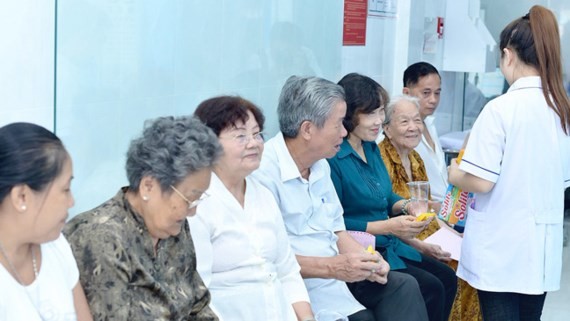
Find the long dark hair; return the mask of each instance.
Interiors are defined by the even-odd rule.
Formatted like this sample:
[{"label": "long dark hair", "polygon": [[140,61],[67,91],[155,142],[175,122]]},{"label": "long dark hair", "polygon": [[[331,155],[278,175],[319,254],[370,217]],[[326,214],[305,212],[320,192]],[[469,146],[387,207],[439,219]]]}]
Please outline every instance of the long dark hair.
[{"label": "long dark hair", "polygon": [[50,131],[40,126],[34,124],[21,122],[10,124],[0,128],[0,202],[4,200],[15,185],[25,184],[35,191],[43,191],[62,171],[65,160],[69,157],[67,152],[60,139]]},{"label": "long dark hair", "polygon": [[523,63],[535,67],[538,71],[541,79],[543,94],[549,107],[553,109],[560,118],[561,125],[566,134],[570,134],[570,101],[563,86],[560,37],[557,21],[553,13],[545,7],[535,5],[530,10],[528,14],[515,20],[505,27],[500,35],[500,44],[501,56],[505,55],[503,49],[508,48],[515,51]]}]

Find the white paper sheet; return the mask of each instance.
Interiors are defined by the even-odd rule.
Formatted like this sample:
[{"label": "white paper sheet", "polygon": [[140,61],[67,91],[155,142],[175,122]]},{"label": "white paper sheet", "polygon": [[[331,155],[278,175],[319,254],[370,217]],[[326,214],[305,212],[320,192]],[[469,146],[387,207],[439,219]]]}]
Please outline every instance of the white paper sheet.
[{"label": "white paper sheet", "polygon": [[439,245],[444,250],[451,253],[451,258],[458,261],[460,257],[461,253],[461,249],[462,237],[456,232],[448,227],[444,227],[442,226],[439,230],[425,239],[424,241],[428,243]]}]

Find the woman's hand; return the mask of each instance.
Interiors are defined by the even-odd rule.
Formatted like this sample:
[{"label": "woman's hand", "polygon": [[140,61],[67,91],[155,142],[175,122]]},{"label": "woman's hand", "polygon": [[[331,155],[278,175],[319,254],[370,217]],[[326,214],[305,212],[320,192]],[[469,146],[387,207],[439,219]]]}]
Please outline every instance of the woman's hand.
[{"label": "woman's hand", "polygon": [[378,257],[378,264],[380,265],[380,269],[372,270],[370,275],[367,279],[368,281],[375,282],[382,284],[386,284],[388,280],[387,281],[387,276],[390,270],[390,266],[389,265],[380,254],[379,252],[375,251],[375,253]]},{"label": "woman's hand", "polygon": [[455,185],[454,183],[457,175],[458,177],[460,174],[459,166],[457,162],[457,158],[453,158],[452,160],[451,158],[450,164],[447,168],[448,174],[448,178],[449,182]]},{"label": "woman's hand", "polygon": [[432,221],[430,220],[420,222],[416,221],[415,217],[410,215],[402,215],[387,220],[388,228],[389,233],[399,238],[404,239],[409,239],[413,238],[418,234]]},{"label": "woman's hand", "polygon": [[443,250],[439,245],[432,244],[421,241],[417,243],[416,248],[423,254],[434,258],[440,261],[445,262],[449,262],[451,259],[451,253],[448,252]]}]

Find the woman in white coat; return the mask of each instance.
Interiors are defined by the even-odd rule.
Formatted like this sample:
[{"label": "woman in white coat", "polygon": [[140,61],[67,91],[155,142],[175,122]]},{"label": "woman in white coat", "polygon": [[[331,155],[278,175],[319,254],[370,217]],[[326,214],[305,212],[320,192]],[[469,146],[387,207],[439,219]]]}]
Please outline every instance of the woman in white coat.
[{"label": "woman in white coat", "polygon": [[196,216],[190,219],[190,227],[196,250],[199,271],[212,296],[212,308],[222,320],[271,320],[278,321],[313,320],[313,315],[305,286],[300,274],[300,268],[291,249],[279,208],[271,192],[249,176],[260,164],[264,143],[262,134],[264,118],[259,108],[243,98],[231,96],[223,96],[205,100],[196,108],[195,115],[216,133],[225,153],[214,167],[208,198],[198,206]]},{"label": "woman in white coat", "polygon": [[465,190],[475,192],[475,200],[468,212],[458,276],[478,290],[484,320],[540,320],[546,292],[559,290],[561,272],[564,188],[570,185],[570,103],[563,88],[558,25],[552,12],[542,6],[533,6],[528,14],[511,22],[500,34],[500,68],[510,86],[508,92],[487,104],[474,124],[461,165],[457,166],[453,160],[449,173],[449,181]]}]

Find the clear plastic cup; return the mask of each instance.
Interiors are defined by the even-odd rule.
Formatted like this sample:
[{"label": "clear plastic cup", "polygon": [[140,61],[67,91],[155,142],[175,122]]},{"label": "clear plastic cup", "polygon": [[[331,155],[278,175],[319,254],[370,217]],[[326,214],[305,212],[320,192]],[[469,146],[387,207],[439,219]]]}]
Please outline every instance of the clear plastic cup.
[{"label": "clear plastic cup", "polygon": [[414,181],[407,183],[410,192],[411,198],[410,196],[411,202],[410,207],[412,214],[419,215],[423,213],[428,213],[429,186],[429,182],[425,181]]}]

